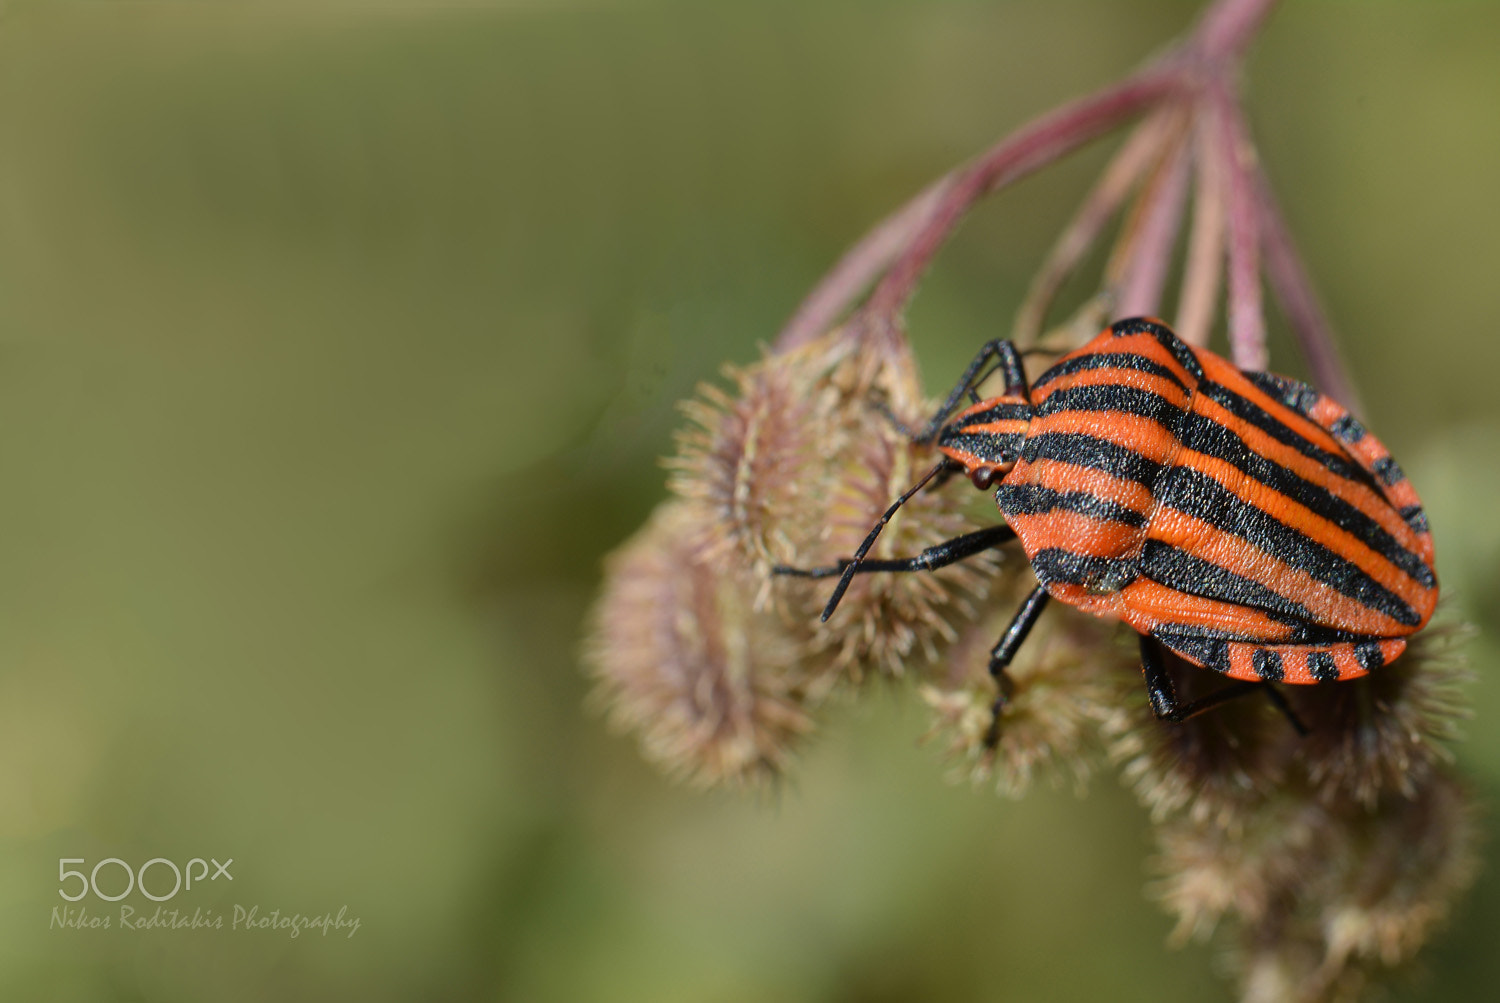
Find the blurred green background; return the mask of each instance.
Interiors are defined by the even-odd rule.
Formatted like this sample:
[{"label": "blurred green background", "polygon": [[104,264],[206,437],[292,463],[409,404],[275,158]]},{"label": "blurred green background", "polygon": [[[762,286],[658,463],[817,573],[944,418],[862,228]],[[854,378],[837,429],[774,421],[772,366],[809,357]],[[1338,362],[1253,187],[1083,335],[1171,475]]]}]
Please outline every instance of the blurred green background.
[{"label": "blurred green background", "polygon": [[[676,402],[726,360],[748,361],[847,243],[923,184],[1036,112],[1120,75],[1190,23],[1196,2],[494,2],[7,3],[0,7],[0,947],[0,998],[64,1000],[441,999],[676,1001],[1227,999],[1208,948],[1166,949],[1169,921],[1144,896],[1149,846],[1142,812],[1106,777],[1086,799],[1042,789],[1019,803],[947,783],[915,696],[893,686],[833,712],[794,780],[771,798],[696,794],[670,786],[585,708],[578,635],[605,553],[635,529],[661,495]],[[1447,617],[1477,622],[1475,717],[1458,757],[1487,804],[1500,795],[1500,394],[1499,7],[1493,4],[1293,1],[1270,24],[1248,67],[1253,119],[1267,165],[1339,329],[1373,424],[1423,491],[1437,536]],[[912,311],[913,340],[934,388],[1008,323],[1025,281],[1109,147],[1082,154],[980,211],[946,252]],[[232,875],[168,902],[230,915],[233,905],[360,917],[357,935],[49,929],[60,857],[146,859],[233,858]],[[1500,983],[1500,850],[1491,842],[1487,873],[1399,999],[1479,999]],[[1278,369],[1302,371],[1285,338],[1272,345]]]}]

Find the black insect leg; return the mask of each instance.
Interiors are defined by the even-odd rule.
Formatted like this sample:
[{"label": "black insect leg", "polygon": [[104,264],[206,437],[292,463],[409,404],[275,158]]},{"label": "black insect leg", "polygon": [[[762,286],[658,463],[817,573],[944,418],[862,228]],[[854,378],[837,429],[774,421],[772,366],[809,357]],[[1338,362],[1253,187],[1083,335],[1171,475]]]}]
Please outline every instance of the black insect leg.
[{"label": "black insect leg", "polygon": [[[1008,525],[1000,524],[960,536],[926,548],[917,557],[889,559],[866,559],[859,564],[854,573],[929,571],[952,564],[984,551],[1000,546],[1016,537],[1014,530]],[[845,558],[832,566],[816,568],[801,568],[779,565],[772,568],[772,574],[808,578],[823,578],[842,575],[853,562]]]},{"label": "black insect leg", "polygon": [[939,463],[888,508],[844,567],[838,582],[821,616],[821,620],[826,622],[834,612],[852,580],[854,574],[858,572],[867,554],[885,526],[900,508],[928,483],[951,467],[951,462],[945,459]]},{"label": "black insect leg", "polygon": [[1028,386],[1020,355],[1011,341],[998,339],[985,344],[921,434],[913,436],[915,442],[922,443],[931,442],[941,430],[944,424],[963,398],[976,384],[976,379],[989,361],[998,358],[998,368],[1004,372],[1006,384],[1005,391],[1006,395],[1028,396]]},{"label": "black insect leg", "polygon": [[[1007,382],[1007,394],[1015,392],[1026,394],[1024,371],[1019,370],[1019,359],[1009,357],[1027,353],[1016,353],[1011,343],[1006,340],[988,343],[976,361],[981,363],[993,354],[1000,354],[1002,359],[982,374],[976,375],[976,367],[971,365],[958,385],[940,410],[922,431],[914,430],[898,417],[884,400],[872,400],[872,405],[900,435],[918,444],[926,444],[933,439],[950,413],[956,408],[958,399],[966,394],[971,404],[979,404],[982,399],[976,388],[997,371],[1005,370]],[[1015,382],[1019,372],[1019,383]]]},{"label": "black insect leg", "polygon": [[1185,705],[1178,704],[1174,686],[1162,660],[1155,641],[1143,634],[1140,638],[1140,650],[1148,697],[1153,713],[1158,719],[1176,723],[1185,721],[1226,702],[1246,695],[1257,690],[1265,692],[1268,698],[1287,719],[1294,730],[1301,736],[1307,735],[1307,729],[1278,690],[1271,683],[1243,681],[1234,682]]},{"label": "black insect leg", "polygon": [[1271,702],[1283,715],[1293,729],[1301,737],[1305,737],[1309,734],[1307,727],[1295,713],[1284,696],[1274,684],[1268,682],[1263,685],[1268,698]]},{"label": "black insect leg", "polygon": [[1045,607],[1050,596],[1040,584],[1027,597],[992,651],[989,666],[989,671],[997,686],[997,696],[992,706],[991,720],[984,739],[986,747],[992,749],[998,744],[1001,714],[1012,693],[1012,683],[1005,671],[1026,638]]}]

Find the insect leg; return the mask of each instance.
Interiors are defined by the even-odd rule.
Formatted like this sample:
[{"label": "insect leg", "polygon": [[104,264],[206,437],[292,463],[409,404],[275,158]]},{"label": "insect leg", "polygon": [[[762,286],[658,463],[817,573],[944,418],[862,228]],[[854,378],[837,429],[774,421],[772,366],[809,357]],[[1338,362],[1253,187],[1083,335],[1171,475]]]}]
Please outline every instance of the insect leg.
[{"label": "insect leg", "polygon": [[1284,696],[1274,684],[1265,683],[1265,691],[1272,704],[1280,711],[1300,737],[1306,737],[1309,733],[1307,727],[1295,713]]},{"label": "insect leg", "polygon": [[[1000,546],[1016,537],[1010,525],[1000,524],[969,533],[926,548],[917,557],[890,559],[866,559],[856,568],[855,573],[929,571],[952,564],[984,551]],[[805,569],[782,565],[773,566],[772,574],[808,578],[823,578],[841,575],[853,562],[844,558],[833,566]]]},{"label": "insect leg", "polygon": [[914,436],[914,441],[921,443],[931,443],[959,403],[975,384],[980,372],[992,358],[999,358],[998,366],[1005,374],[1007,396],[1014,395],[1028,396],[1028,386],[1020,355],[1013,343],[1007,340],[997,339],[985,344],[921,434]]},{"label": "insect leg", "polygon": [[821,616],[823,623],[831,617],[852,580],[854,574],[858,572],[872,546],[885,526],[900,508],[930,481],[951,467],[951,462],[945,459],[939,463],[889,507],[877,522],[843,570],[838,582]]},{"label": "insect leg", "polygon": [[1263,690],[1271,702],[1285,717],[1299,735],[1305,736],[1308,730],[1293,711],[1283,695],[1271,683],[1242,681],[1232,683],[1185,705],[1178,704],[1174,687],[1153,639],[1145,635],[1140,636],[1140,650],[1148,697],[1153,713],[1158,719],[1178,723],[1185,721],[1230,700],[1236,699],[1257,690]]},{"label": "insect leg", "polygon": [[987,748],[993,749],[998,744],[1001,714],[1012,693],[1012,683],[1006,673],[1006,669],[1025,640],[1050,598],[1043,586],[1039,585],[1027,597],[992,651],[988,669],[996,683],[998,694],[992,706],[992,716],[984,741]]}]

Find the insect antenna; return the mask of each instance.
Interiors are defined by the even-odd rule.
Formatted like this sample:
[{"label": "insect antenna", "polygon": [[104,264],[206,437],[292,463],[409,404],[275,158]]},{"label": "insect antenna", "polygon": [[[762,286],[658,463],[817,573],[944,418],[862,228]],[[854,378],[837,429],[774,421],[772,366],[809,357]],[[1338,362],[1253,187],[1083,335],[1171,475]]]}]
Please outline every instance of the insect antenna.
[{"label": "insect antenna", "polygon": [[877,522],[845,568],[821,616],[821,621],[826,622],[834,612],[857,571],[882,530],[898,510],[930,481],[952,465],[945,458],[895,501]]}]

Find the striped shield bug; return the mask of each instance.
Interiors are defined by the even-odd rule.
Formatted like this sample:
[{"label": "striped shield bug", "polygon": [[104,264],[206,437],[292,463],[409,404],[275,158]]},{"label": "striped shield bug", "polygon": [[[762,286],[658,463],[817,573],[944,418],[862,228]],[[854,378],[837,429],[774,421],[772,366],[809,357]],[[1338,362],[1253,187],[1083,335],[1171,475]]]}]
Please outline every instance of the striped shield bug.
[{"label": "striped shield bug", "polygon": [[[916,441],[937,446],[942,461],[886,511],[851,559],[821,569],[776,568],[777,574],[840,578],[822,616],[829,619],[856,572],[932,570],[1019,538],[1038,582],[992,651],[989,668],[1000,693],[987,740],[993,745],[1009,685],[1005,670],[1051,597],[1101,617],[1119,618],[1139,633],[1142,666],[1151,707],[1158,718],[1178,722],[1256,688],[1264,690],[1300,731],[1302,727],[1272,683],[1315,684],[1358,678],[1394,660],[1431,617],[1438,594],[1431,537],[1419,498],[1389,453],[1346,409],[1300,381],[1239,369],[1215,354],[1186,344],[1158,319],[1138,318],[1118,322],[1028,384],[1017,348],[1003,339],[987,343]],[[1004,522],[931,547],[912,559],[866,559],[879,533],[903,503],[935,478],[962,472],[980,489],[992,489]],[[1179,704],[1162,658],[1162,648],[1236,681],[1192,703]],[[1002,395],[981,400],[975,387],[997,369],[1006,381]]]}]

